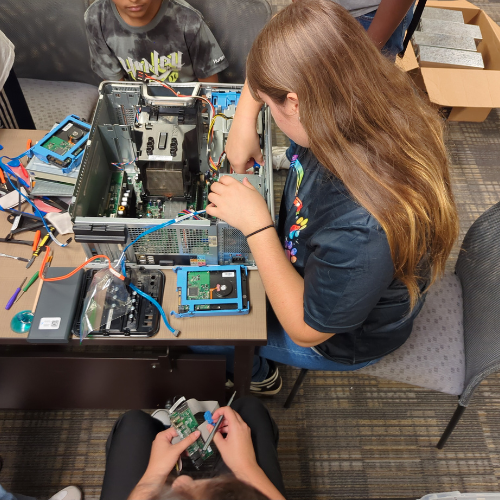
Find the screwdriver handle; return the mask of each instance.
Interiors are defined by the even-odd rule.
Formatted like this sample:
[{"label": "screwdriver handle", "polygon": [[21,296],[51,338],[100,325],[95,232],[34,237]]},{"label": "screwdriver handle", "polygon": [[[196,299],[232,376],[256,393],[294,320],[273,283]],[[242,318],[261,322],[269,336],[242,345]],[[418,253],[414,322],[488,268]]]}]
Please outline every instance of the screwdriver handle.
[{"label": "screwdriver handle", "polygon": [[7,310],[9,310],[12,306],[16,299],[18,295],[21,290],[21,287],[18,287],[8,302],[5,308]]},{"label": "screwdriver handle", "polygon": [[39,275],[39,271],[37,271],[32,277],[29,281],[25,286],[23,289],[23,292],[26,292],[34,282],[38,279]]},{"label": "screwdriver handle", "polygon": [[32,249],[34,253],[35,252],[37,248],[38,244],[40,240],[41,235],[41,231],[39,230],[37,230],[35,234],[34,241],[33,240],[33,245]]},{"label": "screwdriver handle", "polygon": [[48,232],[42,239],[39,244],[37,249],[35,250],[34,255],[38,256],[41,250],[47,241],[50,236],[50,235]]}]

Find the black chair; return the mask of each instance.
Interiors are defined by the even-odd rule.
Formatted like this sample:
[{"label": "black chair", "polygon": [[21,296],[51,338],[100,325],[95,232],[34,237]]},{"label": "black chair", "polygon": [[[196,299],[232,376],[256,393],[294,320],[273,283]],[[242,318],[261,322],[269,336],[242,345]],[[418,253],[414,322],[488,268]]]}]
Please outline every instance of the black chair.
[{"label": "black chair", "polygon": [[229,67],[219,74],[219,81],[225,83],[244,83],[246,72],[246,59],[255,38],[271,17],[272,12],[269,3],[265,0],[187,0],[189,4],[200,11],[219,44],[229,63]]},{"label": "black chair", "polygon": [[[469,404],[476,388],[488,376],[500,370],[500,202],[478,217],[465,236],[455,268],[455,274],[448,274],[429,290],[424,307],[415,321],[411,336],[403,346],[377,363],[358,371],[362,373],[460,396],[458,406],[436,447],[443,447]],[[285,408],[289,408],[308,370],[302,369],[285,403]]]},{"label": "black chair", "polygon": [[90,5],[90,0],[43,0],[1,0],[0,5],[0,28],[15,46],[15,56],[14,69],[37,129],[48,129],[72,112],[87,120],[90,119],[98,97],[97,88],[101,80],[90,68],[90,58],[83,17],[85,10]]}]

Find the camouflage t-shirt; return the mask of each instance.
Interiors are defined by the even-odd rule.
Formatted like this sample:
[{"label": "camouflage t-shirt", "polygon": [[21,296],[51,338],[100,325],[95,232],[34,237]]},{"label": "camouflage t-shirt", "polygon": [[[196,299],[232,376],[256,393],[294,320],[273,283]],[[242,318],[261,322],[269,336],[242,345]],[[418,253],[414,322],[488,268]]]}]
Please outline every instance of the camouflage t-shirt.
[{"label": "camouflage t-shirt", "polygon": [[156,16],[146,26],[134,27],[125,23],[111,0],[97,0],[87,10],[84,17],[91,58],[92,69],[102,78],[108,80],[118,80],[124,77],[135,81],[138,70],[166,82],[186,82],[208,77],[225,69],[228,63],[216,40],[199,12],[182,0],[164,0]]}]

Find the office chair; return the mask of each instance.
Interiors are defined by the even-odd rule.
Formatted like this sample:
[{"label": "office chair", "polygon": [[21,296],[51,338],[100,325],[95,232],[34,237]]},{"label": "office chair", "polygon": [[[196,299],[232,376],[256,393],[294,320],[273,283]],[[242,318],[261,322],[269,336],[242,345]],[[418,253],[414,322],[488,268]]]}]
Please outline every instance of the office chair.
[{"label": "office chair", "polygon": [[[488,376],[500,370],[500,202],[481,215],[472,225],[465,236],[455,268],[455,274],[448,273],[430,288],[422,310],[415,320],[411,335],[404,345],[375,364],[359,370],[360,373],[409,384],[459,396],[458,406],[436,447],[442,449],[469,404],[476,387]],[[285,408],[289,408],[308,370],[302,369],[285,403]]]}]

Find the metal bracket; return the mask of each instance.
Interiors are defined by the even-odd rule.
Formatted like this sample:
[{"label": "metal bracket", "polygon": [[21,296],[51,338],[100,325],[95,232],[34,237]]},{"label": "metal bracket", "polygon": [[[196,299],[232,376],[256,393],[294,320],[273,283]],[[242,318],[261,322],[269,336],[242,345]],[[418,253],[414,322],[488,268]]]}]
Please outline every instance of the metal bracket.
[{"label": "metal bracket", "polygon": [[171,373],[175,367],[174,365],[172,355],[171,357],[169,349],[167,346],[167,351],[165,356],[160,356],[159,355],[158,360],[162,369],[166,369]]}]

